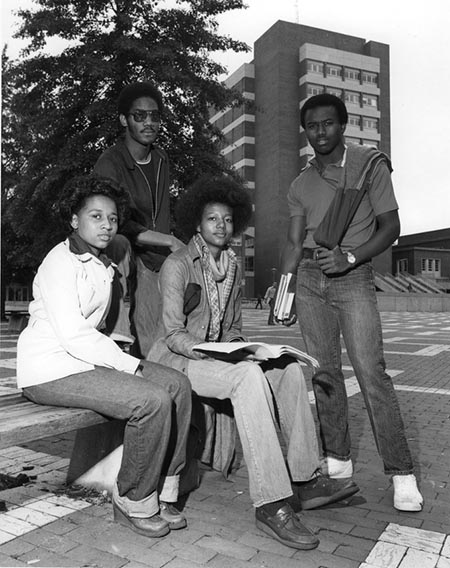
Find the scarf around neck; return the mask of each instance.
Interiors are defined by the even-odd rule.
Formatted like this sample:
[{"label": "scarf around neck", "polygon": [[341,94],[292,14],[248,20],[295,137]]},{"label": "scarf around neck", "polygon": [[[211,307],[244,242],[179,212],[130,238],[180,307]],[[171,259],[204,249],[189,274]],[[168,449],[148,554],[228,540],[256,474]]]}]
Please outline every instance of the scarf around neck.
[{"label": "scarf around neck", "polygon": [[[193,241],[200,256],[200,260],[208,301],[211,311],[211,318],[208,333],[208,341],[217,341],[220,337],[222,321],[225,311],[234,283],[237,265],[236,256],[234,252],[229,248],[222,251],[218,267],[212,256],[208,246],[200,234],[198,233],[193,236]],[[222,294],[219,298],[218,282],[221,283]]]},{"label": "scarf around neck", "polygon": [[68,237],[69,245],[69,250],[73,253],[77,255],[82,255],[88,253],[94,256],[100,260],[105,266],[107,268],[113,263],[104,252],[97,255],[84,239],[81,238],[76,232],[72,232]]}]

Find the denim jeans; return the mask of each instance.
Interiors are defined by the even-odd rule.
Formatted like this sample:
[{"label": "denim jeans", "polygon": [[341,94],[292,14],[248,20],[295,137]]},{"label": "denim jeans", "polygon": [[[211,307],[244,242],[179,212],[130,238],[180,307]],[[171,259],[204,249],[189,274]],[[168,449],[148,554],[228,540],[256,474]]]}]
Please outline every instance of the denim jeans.
[{"label": "denim jeans", "polygon": [[[221,399],[231,399],[237,426],[249,475],[250,495],[255,507],[275,501],[287,498],[292,495],[291,479],[295,481],[308,481],[319,466],[318,446],[315,427],[308,399],[307,388],[300,365],[289,358],[283,358],[265,363],[261,365],[251,362],[228,363],[216,360],[189,360],[188,374],[193,390],[200,396]],[[277,418],[275,412],[277,412],[282,433],[287,445],[287,469],[276,430]],[[276,404],[276,411],[274,405],[274,397]]]},{"label": "denim jeans", "polygon": [[136,356],[145,358],[148,354],[156,338],[156,331],[161,314],[161,305],[162,301],[158,283],[159,273],[153,271],[146,267],[140,258],[136,256],[136,274],[135,287],[132,294],[130,315],[132,323],[132,330],[136,337],[136,341],[132,348],[133,352]]},{"label": "denim jeans", "polygon": [[328,276],[323,273],[315,260],[303,259],[298,268],[296,303],[299,323],[308,353],[318,359],[320,368],[313,378],[313,383],[323,448],[326,455],[344,460],[350,458],[351,444],[348,427],[348,406],[342,367],[340,337],[341,333],[365,402],[379,454],[383,461],[385,474],[410,474],[414,468],[405,435],[400,409],[391,378],[386,374],[382,338],[382,332],[373,279],[373,270],[370,263],[363,264],[343,275]]},{"label": "denim jeans", "polygon": [[188,379],[179,372],[155,363],[142,361],[144,378],[98,366],[94,370],[72,375],[24,389],[24,395],[35,403],[42,404],[90,409],[109,417],[127,421],[124,434],[123,449],[123,456],[117,482],[120,496],[124,496],[133,501],[141,501],[156,491],[164,481],[164,478],[178,475],[184,466],[187,437],[190,425],[191,405],[191,391]]},{"label": "denim jeans", "polygon": [[[146,267],[141,259],[133,253],[130,243],[127,238],[122,235],[117,235],[105,251],[108,257],[117,264],[120,276],[120,283],[123,295],[118,300],[114,318],[107,316],[108,332],[114,340],[135,339],[130,352],[136,357],[145,358],[154,342],[156,330],[160,316],[161,300],[158,283],[159,273],[153,271]],[[125,309],[124,298],[128,291],[130,298],[130,313]]]}]

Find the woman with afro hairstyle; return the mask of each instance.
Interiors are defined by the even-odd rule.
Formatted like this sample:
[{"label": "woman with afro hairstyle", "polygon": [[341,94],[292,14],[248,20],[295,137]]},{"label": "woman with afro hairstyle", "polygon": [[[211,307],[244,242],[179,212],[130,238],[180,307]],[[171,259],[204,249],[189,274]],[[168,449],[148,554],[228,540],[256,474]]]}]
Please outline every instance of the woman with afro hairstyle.
[{"label": "woman with afro hairstyle", "polygon": [[106,317],[110,308],[115,268],[103,252],[115,236],[127,203],[127,193],[111,180],[93,175],[74,178],[64,187],[60,202],[60,213],[70,232],[67,239],[54,247],[43,260],[33,282],[33,300],[29,306],[30,318],[28,325],[19,337],[17,351],[17,382],[26,397],[37,404],[84,408],[93,410],[106,416],[126,421],[120,468],[112,490],[114,520],[149,538],[164,536],[171,529],[186,527],[186,518],[171,504],[178,499],[178,479],[185,462],[186,444],[191,414],[191,389],[186,377],[172,369],[138,359],[126,353],[105,333]]},{"label": "woman with afro hairstyle", "polygon": [[[303,509],[318,507],[354,494],[354,487],[340,480],[331,480],[317,474],[319,467],[318,445],[304,377],[300,365],[290,357],[267,361],[244,360],[232,362],[215,359],[192,349],[201,342],[247,341],[242,333],[240,273],[234,253],[230,247],[231,238],[245,230],[251,216],[252,208],[249,196],[238,182],[225,177],[203,177],[181,196],[176,209],[177,226],[190,239],[187,246],[171,254],[163,264],[159,280],[162,297],[162,314],[156,341],[149,353],[150,359],[181,371],[187,375],[197,396],[231,401],[249,475],[250,495],[256,511],[256,524],[262,530],[288,546],[300,549],[313,549],[319,544],[318,537],[302,523],[290,504],[295,485]],[[287,468],[277,436],[276,415],[287,446]]]}]

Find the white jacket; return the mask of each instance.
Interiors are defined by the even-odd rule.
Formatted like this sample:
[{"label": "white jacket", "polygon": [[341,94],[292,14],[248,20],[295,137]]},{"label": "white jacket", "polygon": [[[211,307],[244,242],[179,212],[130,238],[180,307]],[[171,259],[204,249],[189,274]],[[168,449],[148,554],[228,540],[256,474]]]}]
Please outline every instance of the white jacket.
[{"label": "white jacket", "polygon": [[91,370],[96,366],[106,367],[134,374],[140,360],[125,353],[107,336],[98,331],[103,325],[109,306],[112,282],[114,271],[112,266],[107,268],[98,258],[88,252],[80,255],[72,253],[67,240],[52,248],[41,264],[33,283],[33,300],[29,305],[30,319],[27,327],[20,335],[17,347],[17,383],[19,388],[40,384],[73,374]]}]

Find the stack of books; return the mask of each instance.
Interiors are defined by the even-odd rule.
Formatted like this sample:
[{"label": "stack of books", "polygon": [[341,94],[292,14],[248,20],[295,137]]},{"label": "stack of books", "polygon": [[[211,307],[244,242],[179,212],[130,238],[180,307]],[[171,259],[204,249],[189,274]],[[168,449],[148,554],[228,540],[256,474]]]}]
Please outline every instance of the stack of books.
[{"label": "stack of books", "polygon": [[289,292],[289,286],[293,276],[292,272],[287,274],[283,274],[281,277],[276,296],[274,310],[274,316],[279,320],[284,320],[289,318],[291,314],[291,311],[295,295],[295,292]]}]

